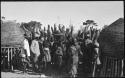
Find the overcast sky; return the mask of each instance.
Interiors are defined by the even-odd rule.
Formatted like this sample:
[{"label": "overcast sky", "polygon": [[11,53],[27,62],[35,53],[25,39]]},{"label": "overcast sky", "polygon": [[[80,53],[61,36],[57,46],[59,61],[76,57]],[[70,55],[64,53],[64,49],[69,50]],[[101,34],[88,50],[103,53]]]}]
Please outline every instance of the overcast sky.
[{"label": "overcast sky", "polygon": [[50,1],[42,2],[44,1],[38,2],[26,2],[20,1],[22,2],[1,2],[1,16],[5,16],[7,20],[17,20],[17,22],[28,22],[32,20],[41,22],[45,27],[48,24],[53,25],[55,23],[60,23],[65,25],[69,25],[70,24],[70,20],[71,18],[71,22],[75,27],[76,29],[80,28],[80,25],[82,25],[82,21],[84,21],[88,19],[93,20],[101,27],[102,26],[111,24],[113,22],[119,18],[124,17],[123,5],[123,1],[88,1],[80,1],[76,2],[70,1],[71,2],[65,1],[60,2],[62,1],[55,2],[57,1],[48,2]]}]

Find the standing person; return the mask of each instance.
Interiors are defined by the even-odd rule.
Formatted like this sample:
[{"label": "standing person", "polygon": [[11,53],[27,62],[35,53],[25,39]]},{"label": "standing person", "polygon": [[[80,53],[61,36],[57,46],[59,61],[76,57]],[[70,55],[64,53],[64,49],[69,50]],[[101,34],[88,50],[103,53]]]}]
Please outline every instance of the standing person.
[{"label": "standing person", "polygon": [[41,33],[40,32],[39,24],[36,23],[34,30],[34,37],[40,37]]},{"label": "standing person", "polygon": [[[95,73],[96,69],[98,69],[99,71],[100,67],[99,69],[100,66],[101,64],[99,56],[99,44],[97,40],[98,40],[99,35],[100,31],[98,30],[95,31],[95,36],[93,40],[93,50],[94,50],[96,54],[95,55],[94,67],[92,76],[95,77]],[[97,68],[97,67],[98,67],[98,68]]]},{"label": "standing person", "polygon": [[84,39],[82,47],[84,49],[82,49],[84,56],[83,55],[84,59],[83,60],[85,65],[84,68],[85,66],[85,71],[90,74],[92,71],[92,65],[94,52],[93,51],[93,46],[91,38],[90,40],[90,35],[88,34],[86,34]]},{"label": "standing person", "polygon": [[84,55],[85,59],[86,67],[90,69],[90,70],[87,72],[91,74],[92,73],[93,78],[95,75],[95,65],[98,64],[99,65],[100,64],[99,55],[98,57],[99,51],[99,43],[97,41],[99,34],[98,30],[97,32],[96,30],[95,35],[92,41],[90,38],[90,35],[88,34],[85,35],[84,48],[84,52],[83,50],[85,57]]},{"label": "standing person", "polygon": [[79,54],[82,55],[83,55],[80,49],[80,47],[77,42],[76,39],[72,39],[71,43],[69,44],[71,44],[69,50],[69,56],[68,60],[69,58],[68,62],[68,66],[70,77],[71,77],[75,78],[77,74],[78,65],[79,59]]},{"label": "standing person", "polygon": [[24,38],[23,44],[23,48],[26,55],[26,59],[29,61],[27,62],[29,67],[31,67],[30,62],[29,64],[30,60],[30,49],[28,39],[26,35],[27,34],[24,34],[25,40]]},{"label": "standing person", "polygon": [[47,72],[51,63],[51,58],[49,46],[50,46],[48,41],[44,40],[46,41],[43,41],[43,46],[41,55],[43,55],[41,57],[43,69],[44,73],[46,70]]},{"label": "standing person", "polygon": [[38,37],[37,37],[33,40],[32,41],[31,46],[31,50],[34,55],[33,62],[35,63],[33,64],[35,71],[38,67],[38,58],[40,54],[39,44],[38,41]]}]

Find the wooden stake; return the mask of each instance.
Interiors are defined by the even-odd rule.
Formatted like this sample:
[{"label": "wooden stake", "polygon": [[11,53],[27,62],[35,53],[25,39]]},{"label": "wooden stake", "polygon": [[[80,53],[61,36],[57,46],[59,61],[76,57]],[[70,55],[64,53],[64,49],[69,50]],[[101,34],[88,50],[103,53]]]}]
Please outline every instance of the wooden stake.
[{"label": "wooden stake", "polygon": [[94,67],[92,77],[95,77],[96,66],[97,64],[97,59],[94,64]]},{"label": "wooden stake", "polygon": [[123,77],[123,73],[124,67],[124,59],[122,59],[122,66],[121,73],[121,77]]},{"label": "wooden stake", "polygon": [[11,48],[11,70],[13,71],[12,59],[13,55],[13,48]]},{"label": "wooden stake", "polygon": [[8,68],[9,66],[9,48],[6,49],[8,49],[7,53],[8,51]]}]

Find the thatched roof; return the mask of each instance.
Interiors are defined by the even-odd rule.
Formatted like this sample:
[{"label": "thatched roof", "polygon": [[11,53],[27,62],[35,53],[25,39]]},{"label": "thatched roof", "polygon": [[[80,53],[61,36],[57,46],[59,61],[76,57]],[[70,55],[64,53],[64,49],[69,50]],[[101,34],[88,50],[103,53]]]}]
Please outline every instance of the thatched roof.
[{"label": "thatched roof", "polygon": [[110,25],[101,31],[99,39],[100,47],[102,50],[102,54],[107,54],[105,55],[113,56],[118,58],[122,58],[124,55],[124,19],[122,18],[120,18],[114,22]]},{"label": "thatched roof", "polygon": [[1,45],[3,46],[8,45],[12,45],[10,46],[15,45],[20,45],[24,39],[23,33],[24,34],[23,30],[20,28],[20,24],[16,23],[16,21],[7,21],[2,23],[1,24]]}]

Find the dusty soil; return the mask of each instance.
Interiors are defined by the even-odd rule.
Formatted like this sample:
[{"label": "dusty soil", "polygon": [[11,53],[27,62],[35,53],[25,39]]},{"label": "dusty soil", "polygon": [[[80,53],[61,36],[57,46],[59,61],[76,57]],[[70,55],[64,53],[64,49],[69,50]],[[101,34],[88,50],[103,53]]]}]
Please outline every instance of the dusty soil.
[{"label": "dusty soil", "polygon": [[[31,78],[32,77],[32,78],[61,78],[63,76],[58,74],[58,72],[55,72],[54,71],[52,72],[52,71],[47,72],[48,74],[43,74],[43,73],[35,73],[35,72],[29,71],[27,73],[23,73],[22,71],[19,70],[14,70],[13,72],[1,72],[1,78]],[[51,73],[50,72],[51,72]],[[64,77],[64,76],[63,77]]]}]

